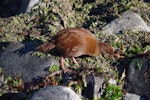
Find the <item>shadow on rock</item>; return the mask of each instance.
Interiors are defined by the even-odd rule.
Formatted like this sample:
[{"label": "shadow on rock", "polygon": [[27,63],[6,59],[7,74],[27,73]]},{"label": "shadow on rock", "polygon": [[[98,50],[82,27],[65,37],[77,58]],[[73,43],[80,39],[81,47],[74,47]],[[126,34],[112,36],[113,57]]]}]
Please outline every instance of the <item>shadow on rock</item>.
[{"label": "shadow on rock", "polygon": [[0,100],[26,100],[25,97],[26,97],[26,93],[5,93],[7,94],[2,94],[4,95],[0,96]]},{"label": "shadow on rock", "polygon": [[[49,73],[46,69],[56,64],[56,60],[52,57],[46,58],[41,58],[37,56],[32,55],[35,51],[35,47],[37,46],[37,42],[33,42],[34,41],[30,42],[25,42],[19,43],[21,42],[9,43],[10,44],[6,46],[6,49],[3,49],[0,55],[0,68],[1,66],[4,70],[4,76],[10,76],[14,77],[18,76],[18,75],[22,77],[22,78],[25,83],[28,82],[32,82],[36,80],[40,79]],[[1,44],[8,44],[6,43],[0,43]]]},{"label": "shadow on rock", "polygon": [[39,2],[41,0],[0,0],[0,5],[1,3],[0,10],[0,17],[5,18],[6,17],[10,17],[21,13],[25,13],[30,12],[31,8]]}]

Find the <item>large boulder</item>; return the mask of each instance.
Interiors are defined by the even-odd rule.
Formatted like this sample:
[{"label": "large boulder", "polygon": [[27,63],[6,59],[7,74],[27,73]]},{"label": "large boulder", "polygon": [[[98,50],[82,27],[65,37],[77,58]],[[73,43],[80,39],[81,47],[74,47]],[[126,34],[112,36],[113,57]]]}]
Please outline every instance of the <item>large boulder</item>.
[{"label": "large boulder", "polygon": [[129,66],[127,70],[126,77],[127,75],[126,81],[127,79],[127,85],[126,83],[125,90],[129,93],[131,93],[136,94],[140,96],[149,96],[150,94],[150,56],[148,55],[144,55],[146,56],[140,56],[132,60],[132,61]]},{"label": "large boulder", "polygon": [[37,91],[31,96],[30,100],[81,100],[81,99],[71,88],[63,86],[51,86],[49,87],[43,88]]},{"label": "large boulder", "polygon": [[114,20],[102,28],[103,32],[107,34],[109,34],[122,33],[122,32],[131,30],[132,31],[141,31],[150,32],[150,27],[148,27],[148,26],[141,17],[141,16],[136,13],[129,11],[127,11],[123,13],[120,15],[122,16]]},{"label": "large boulder", "polygon": [[23,13],[27,13],[30,12],[30,11],[32,8],[33,7],[41,1],[42,0],[0,0],[0,5],[1,3],[0,10],[0,17],[8,17],[13,16],[17,14]]},{"label": "large boulder", "polygon": [[49,71],[45,69],[47,69],[51,66],[52,66],[57,63],[55,59],[53,58],[41,58],[37,56],[33,56],[32,53],[34,52],[34,48],[36,47],[35,43],[31,42],[27,42],[21,43],[15,42],[17,43],[10,43],[6,48],[0,55],[0,68],[1,66],[4,70],[4,76],[10,76],[14,77],[20,75],[21,75],[22,78],[24,82],[29,82],[37,80],[42,78],[46,75],[49,74]]},{"label": "large boulder", "polygon": [[41,1],[42,0],[22,0],[20,8],[18,10],[19,15],[21,13],[26,13],[30,12],[33,7]]}]

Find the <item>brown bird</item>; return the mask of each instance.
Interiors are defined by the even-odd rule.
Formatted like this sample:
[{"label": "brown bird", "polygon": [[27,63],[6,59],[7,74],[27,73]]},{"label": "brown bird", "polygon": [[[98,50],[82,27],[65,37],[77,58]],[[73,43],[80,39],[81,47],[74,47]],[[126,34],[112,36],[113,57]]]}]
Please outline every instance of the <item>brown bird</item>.
[{"label": "brown bird", "polygon": [[75,64],[79,64],[78,63],[75,58],[76,57],[80,57],[78,56],[84,55],[95,56],[101,53],[107,53],[111,55],[113,54],[113,48],[107,44],[99,42],[93,34],[89,31],[83,28],[68,28],[60,31],[55,35],[53,39],[41,45],[36,48],[39,51],[48,52],[53,49],[55,48],[55,50],[59,53],[61,57],[60,60],[60,64],[62,69],[65,70],[64,65],[64,57],[68,57],[72,59]]}]

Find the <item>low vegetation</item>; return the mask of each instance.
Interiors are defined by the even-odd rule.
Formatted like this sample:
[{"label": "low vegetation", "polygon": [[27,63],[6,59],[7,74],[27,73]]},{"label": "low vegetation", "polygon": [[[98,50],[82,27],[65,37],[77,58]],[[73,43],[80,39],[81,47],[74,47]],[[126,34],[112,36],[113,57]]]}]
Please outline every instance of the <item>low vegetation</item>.
[{"label": "low vegetation", "polygon": [[[150,23],[150,4],[137,0],[77,0],[44,0],[34,7],[30,13],[22,14],[14,16],[7,18],[0,18],[0,43],[9,42],[13,42],[32,41],[39,40],[43,42],[48,40],[60,30],[64,28],[77,27],[83,27],[89,29],[100,41],[105,42],[109,44],[114,47],[116,55],[114,59],[110,59],[108,56],[104,56],[100,55],[96,57],[92,57],[76,58],[82,66],[80,67],[70,65],[66,64],[71,69],[73,69],[73,80],[72,80],[65,84],[66,85],[74,87],[76,91],[80,93],[81,89],[84,87],[85,81],[85,77],[94,73],[94,74],[99,76],[103,76],[107,78],[106,80],[110,78],[110,76],[117,80],[117,84],[115,85],[108,83],[106,87],[106,92],[104,96],[97,100],[117,100],[121,99],[123,93],[122,92],[124,81],[124,77],[122,72],[119,77],[118,73],[121,73],[117,69],[118,66],[112,63],[119,63],[120,59],[122,59],[126,57],[130,57],[134,56],[138,53],[142,53],[150,51],[150,33],[144,32],[132,32],[128,31],[121,34],[106,35],[101,32],[101,28],[108,23],[114,19],[119,17],[122,12],[129,10],[136,12],[141,15],[144,20],[148,23]],[[6,90],[5,92],[9,90],[20,91],[22,90],[31,91],[38,88],[49,85],[62,85],[62,75],[55,75],[52,77],[46,77],[42,84],[37,84],[36,86],[32,86],[28,89],[24,89],[22,85],[23,83],[19,76],[15,78],[9,77],[4,78],[5,82],[2,89],[0,90],[0,94]],[[60,69],[58,65],[55,65],[49,68],[50,73],[56,72]],[[43,57],[48,56],[53,56],[37,52],[32,55],[35,55]],[[0,53],[5,49],[5,45],[0,45]],[[142,66],[138,62],[138,70]],[[66,61],[69,62],[68,58]],[[133,64],[136,60],[132,62]],[[58,57],[55,58],[58,59]]]}]

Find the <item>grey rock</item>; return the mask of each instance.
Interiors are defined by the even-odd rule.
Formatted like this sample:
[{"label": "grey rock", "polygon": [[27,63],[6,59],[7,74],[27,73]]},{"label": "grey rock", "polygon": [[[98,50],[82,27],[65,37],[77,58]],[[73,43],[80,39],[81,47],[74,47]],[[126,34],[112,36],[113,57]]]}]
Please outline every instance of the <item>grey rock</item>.
[{"label": "grey rock", "polygon": [[86,78],[87,86],[84,91],[86,92],[84,94],[86,98],[94,99],[93,98],[95,99],[97,98],[101,98],[101,97],[105,91],[105,82],[103,77],[101,78],[97,76],[90,76]]},{"label": "grey rock", "polygon": [[51,66],[52,66],[57,63],[55,59],[53,58],[42,59],[42,58],[35,56],[32,55],[33,52],[36,45],[34,43],[30,42],[26,42],[22,43],[12,43],[6,47],[6,48],[0,55],[0,68],[1,66],[4,70],[4,76],[10,76],[14,77],[20,75],[24,81],[25,82],[29,82],[34,81],[40,79],[46,75],[49,74],[48,70],[45,70]]},{"label": "grey rock", "polygon": [[0,0],[0,17],[9,17],[17,14],[17,12],[20,6],[21,0]]},{"label": "grey rock", "polygon": [[131,30],[132,31],[141,31],[150,32],[150,27],[148,27],[148,26],[144,21],[139,15],[135,13],[130,11],[125,11],[127,12],[122,13],[120,18],[118,18],[114,20],[102,28],[103,32],[107,34],[122,33],[122,32]]},{"label": "grey rock", "polygon": [[33,7],[41,1],[42,0],[1,0],[0,3],[1,4],[0,9],[0,17],[8,17],[16,15],[22,13],[26,13],[30,12]]},{"label": "grey rock", "polygon": [[124,96],[124,100],[140,100],[140,96],[135,94],[130,93],[126,93],[125,98]]},{"label": "grey rock", "polygon": [[138,94],[136,95],[143,96],[149,96],[150,94],[150,79],[149,75],[150,77],[149,71],[150,73],[150,56],[148,55],[143,56],[141,54],[140,56],[133,59],[129,66],[127,70],[126,77],[127,84],[126,85],[125,90],[129,93]]},{"label": "grey rock", "polygon": [[117,81],[115,79],[111,78],[107,81],[111,84],[117,85]]},{"label": "grey rock", "polygon": [[144,2],[149,3],[150,3],[150,1],[148,0],[144,0]]},{"label": "grey rock", "polygon": [[67,87],[61,86],[52,86],[44,88],[43,88],[37,91],[33,94],[29,100],[81,100],[81,98],[71,89]]},{"label": "grey rock", "polygon": [[22,0],[21,5],[19,9],[18,13],[26,13],[30,12],[33,7],[41,1],[42,0]]},{"label": "grey rock", "polygon": [[[18,93],[6,93],[1,96],[0,95],[0,100],[29,100],[27,99],[26,99],[27,93],[25,92],[20,92]],[[9,98],[10,99],[8,99],[8,98]]]},{"label": "grey rock", "polygon": [[150,96],[141,96],[140,100],[150,100]]}]

